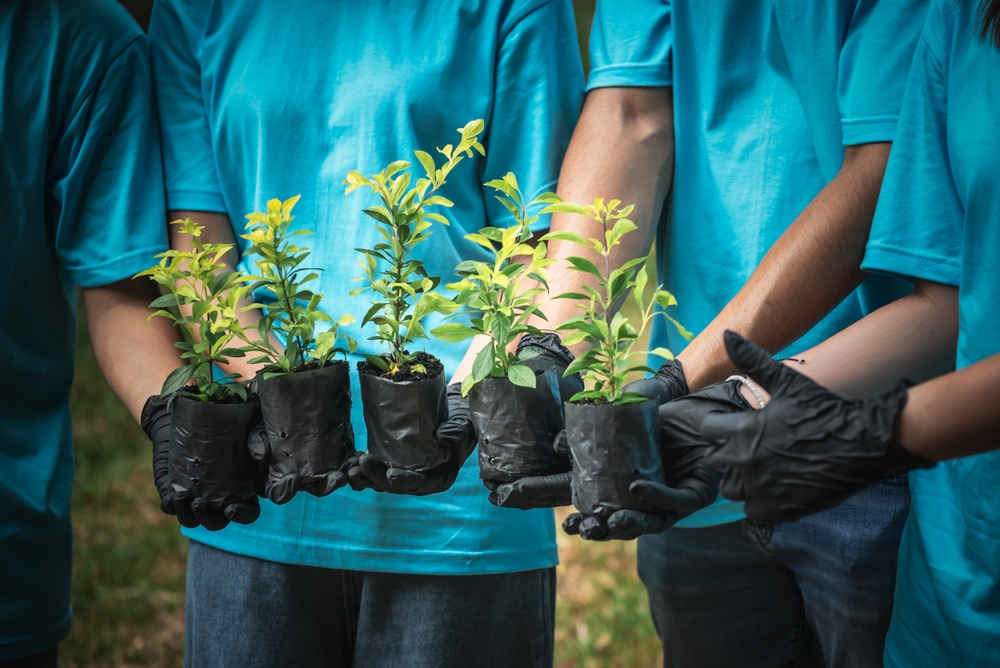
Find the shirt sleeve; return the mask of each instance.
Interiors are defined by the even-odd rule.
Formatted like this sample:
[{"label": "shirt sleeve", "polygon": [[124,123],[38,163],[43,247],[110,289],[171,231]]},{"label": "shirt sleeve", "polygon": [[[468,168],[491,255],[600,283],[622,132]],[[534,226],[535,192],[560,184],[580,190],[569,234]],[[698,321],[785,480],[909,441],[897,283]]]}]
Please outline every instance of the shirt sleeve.
[{"label": "shirt sleeve", "polygon": [[[482,163],[481,182],[500,178],[509,171],[514,173],[528,202],[545,191],[555,190],[561,164],[582,104],[583,88],[583,73],[572,8],[569,0],[546,0],[525,5],[517,14],[511,16],[500,44],[496,62],[494,95],[484,143],[486,156]],[[506,227],[514,221],[511,214],[496,200],[492,188],[483,187],[490,225]],[[548,228],[548,217],[544,216],[532,226],[535,231]]]},{"label": "shirt sleeve", "polygon": [[897,137],[893,144],[862,268],[868,271],[879,272],[955,285],[959,284],[962,232],[964,213],[953,179],[947,148],[947,98],[946,75],[930,40],[940,23],[929,20],[917,50],[902,106]]},{"label": "shirt sleeve", "polygon": [[163,147],[163,164],[168,210],[227,211],[219,180],[202,87],[201,67],[198,57],[207,3],[191,3],[180,0],[159,0],[154,3],[149,30],[156,104]]},{"label": "shirt sleeve", "polygon": [[673,40],[671,17],[671,4],[669,0],[598,0],[591,32],[589,53],[591,66],[587,90],[608,87],[667,87],[672,85],[672,69],[671,56]]},{"label": "shirt sleeve", "polygon": [[167,249],[167,242],[160,149],[154,117],[148,52],[145,38],[140,35],[126,46],[95,81],[93,89],[82,94],[71,115],[49,161],[48,187],[55,224],[55,251],[76,284],[83,288],[105,285],[130,277],[154,263],[154,255]]},{"label": "shirt sleeve", "polygon": [[916,47],[927,12],[928,0],[860,0],[850,21],[839,63],[838,94],[844,145],[852,145],[893,140],[904,90]]}]

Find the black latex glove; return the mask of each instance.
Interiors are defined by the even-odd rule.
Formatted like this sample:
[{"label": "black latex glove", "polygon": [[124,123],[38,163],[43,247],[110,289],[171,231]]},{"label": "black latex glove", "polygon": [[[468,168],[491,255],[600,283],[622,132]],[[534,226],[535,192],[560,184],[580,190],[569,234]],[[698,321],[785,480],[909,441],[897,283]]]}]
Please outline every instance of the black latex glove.
[{"label": "black latex glove", "polygon": [[690,391],[688,387],[681,362],[675,359],[662,364],[654,376],[635,381],[625,386],[623,390],[637,393],[649,399],[654,399],[661,405],[687,395]]},{"label": "black latex glove", "polygon": [[908,398],[904,382],[874,400],[845,400],[777,361],[756,345],[727,330],[724,341],[731,360],[743,372],[772,395],[765,409],[732,416],[710,416],[703,421],[702,434],[715,447],[706,457],[707,464],[724,474],[721,493],[729,499],[745,501],[748,518],[771,525],[794,520],[834,505],[885,478],[901,474],[912,469],[931,467],[933,463],[909,453],[894,437],[895,423]]},{"label": "black latex glove", "polygon": [[269,465],[273,455],[264,422],[262,421],[252,431],[249,438],[248,448],[251,455],[258,464],[257,491],[260,496],[267,498],[275,504],[281,505],[290,501],[298,491],[303,491],[317,497],[323,497],[349,484],[346,463],[340,470],[327,473],[315,480],[304,482],[299,474],[294,472],[282,474]]},{"label": "black latex glove", "polygon": [[611,514],[606,520],[574,513],[566,518],[562,526],[568,534],[577,534],[588,540],[629,540],[644,534],[659,533],[671,527],[678,521],[712,504],[718,496],[719,476],[706,466],[704,458],[710,447],[700,433],[701,422],[708,416],[741,413],[752,410],[740,393],[738,380],[715,384],[662,405],[658,411],[661,434],[661,455],[665,476],[665,484],[644,480],[634,480],[629,489],[638,506],[648,510],[621,510]]},{"label": "black latex glove", "polygon": [[[493,480],[484,480],[484,485],[491,490],[489,501],[498,507],[521,509],[544,508],[571,505],[571,460],[567,457],[566,471],[542,476],[522,478],[511,483],[503,483]],[[577,393],[583,390],[583,381],[578,373],[565,377],[564,372],[574,358],[569,349],[562,345],[558,334],[550,333],[542,336],[527,334],[520,339],[516,352],[522,364],[537,372],[542,372],[555,367],[559,380],[559,388],[562,401],[566,402]],[[556,436],[553,447],[556,452],[568,454],[569,450],[565,443],[565,430]]]},{"label": "black latex glove", "polygon": [[176,516],[181,525],[191,529],[201,525],[212,531],[223,529],[232,521],[248,525],[256,520],[261,511],[255,499],[252,503],[236,502],[221,508],[187,490],[174,489],[170,482],[169,470],[171,425],[171,415],[168,406],[169,398],[157,395],[147,398],[141,413],[141,426],[151,441],[153,452],[153,471],[154,481],[161,499],[161,512]]},{"label": "black latex glove", "polygon": [[348,460],[346,467],[351,486],[356,490],[371,488],[376,491],[421,496],[447,491],[453,484],[462,466],[477,444],[477,437],[471,420],[468,399],[461,396],[461,384],[455,383],[448,386],[447,394],[449,414],[448,419],[437,427],[434,438],[451,452],[447,462],[430,471],[418,472],[388,467],[378,459],[365,453]]}]

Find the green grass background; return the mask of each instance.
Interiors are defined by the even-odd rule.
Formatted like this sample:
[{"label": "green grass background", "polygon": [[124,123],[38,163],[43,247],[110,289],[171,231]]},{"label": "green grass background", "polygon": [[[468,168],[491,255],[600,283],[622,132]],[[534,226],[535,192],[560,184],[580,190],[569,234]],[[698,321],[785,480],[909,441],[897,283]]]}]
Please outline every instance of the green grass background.
[{"label": "green grass background", "polygon": [[[161,514],[151,477],[150,448],[147,439],[107,388],[91,352],[84,326],[80,328],[75,382],[72,393],[76,464],[73,510],[74,539],[73,630],[60,649],[61,667],[181,667],[183,652],[184,577],[187,543],[173,518]],[[660,648],[650,621],[644,589],[635,574],[635,543],[591,544],[559,533],[561,564],[558,571],[556,665],[561,668],[640,667],[661,665]],[[585,46],[593,11],[593,0],[575,1],[581,44]],[[149,0],[122,0],[141,22],[148,17]]]}]

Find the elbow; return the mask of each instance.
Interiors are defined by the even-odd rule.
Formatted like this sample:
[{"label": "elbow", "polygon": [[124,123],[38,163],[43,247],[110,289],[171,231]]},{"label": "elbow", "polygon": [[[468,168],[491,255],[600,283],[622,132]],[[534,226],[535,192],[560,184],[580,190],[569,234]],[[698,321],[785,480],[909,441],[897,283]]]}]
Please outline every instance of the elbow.
[{"label": "elbow", "polygon": [[667,150],[673,146],[674,131],[673,124],[672,90],[668,88],[617,87],[592,90],[587,96],[581,121],[589,117],[605,132],[616,128],[624,145],[655,147]]}]

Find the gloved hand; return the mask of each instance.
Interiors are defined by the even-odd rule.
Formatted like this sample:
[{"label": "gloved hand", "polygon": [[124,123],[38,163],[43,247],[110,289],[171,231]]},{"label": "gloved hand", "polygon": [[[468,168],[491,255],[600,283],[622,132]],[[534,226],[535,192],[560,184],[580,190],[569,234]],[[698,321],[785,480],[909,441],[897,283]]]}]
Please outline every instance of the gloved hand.
[{"label": "gloved hand", "polygon": [[722,492],[727,498],[746,501],[745,511],[750,519],[769,524],[795,520],[809,514],[835,505],[857,492],[884,479],[917,468],[931,467],[935,464],[909,453],[894,437],[895,423],[908,398],[904,381],[878,398],[866,401],[843,399],[771,358],[766,352],[733,332],[725,332],[725,345],[733,363],[772,395],[765,409],[737,415],[707,417],[702,424],[702,434],[714,447],[706,457],[707,465],[723,473]]},{"label": "gloved hand", "polygon": [[[509,484],[493,480],[484,480],[484,485],[491,490],[489,501],[498,507],[521,509],[544,508],[569,505],[571,501],[571,460],[567,458],[566,471],[542,476],[522,478]],[[565,377],[564,372],[574,358],[569,349],[562,345],[558,334],[550,333],[542,336],[526,334],[519,341],[516,352],[522,363],[537,373],[555,367],[558,376],[561,399],[564,403],[583,389],[583,381],[578,373]],[[569,451],[565,441],[565,431],[561,431],[554,440],[553,449],[558,453],[568,455]]]},{"label": "gloved hand", "polygon": [[566,518],[562,526],[568,534],[578,534],[586,540],[631,540],[643,534],[663,532],[685,517],[712,504],[718,496],[718,475],[706,466],[703,458],[711,446],[700,436],[700,425],[705,416],[746,412],[752,409],[740,394],[739,381],[728,381],[715,384],[662,405],[658,411],[661,434],[661,454],[666,484],[645,480],[634,480],[629,489],[638,506],[649,510],[618,510],[605,519],[574,513]]},{"label": "gloved hand", "polygon": [[420,472],[388,467],[378,459],[365,453],[349,460],[346,466],[350,484],[356,490],[371,488],[376,491],[421,496],[444,492],[452,486],[462,466],[477,444],[477,437],[471,420],[468,399],[462,396],[460,382],[448,386],[447,394],[449,414],[448,419],[436,428],[435,437],[440,444],[451,451],[451,455],[445,463],[430,471]]},{"label": "gloved hand", "polygon": [[289,502],[300,489],[317,497],[326,496],[349,483],[346,464],[340,470],[327,473],[309,482],[302,482],[302,478],[297,472],[281,473],[271,466],[272,450],[265,425],[262,420],[250,433],[248,448],[252,457],[258,464],[258,474],[256,482],[258,495],[266,498],[279,505]]},{"label": "gloved hand", "polygon": [[662,405],[689,394],[689,390],[681,362],[675,359],[666,362],[661,365],[654,376],[638,380],[626,385],[623,389],[627,391],[635,392],[649,399],[654,399]]},{"label": "gloved hand", "polygon": [[227,527],[231,520],[243,524],[249,524],[256,520],[260,513],[259,505],[254,498],[253,503],[235,502],[219,508],[204,498],[194,495],[191,490],[176,489],[171,485],[169,473],[171,426],[171,414],[168,406],[169,398],[157,395],[148,398],[143,407],[140,420],[142,428],[151,441],[153,450],[153,471],[154,481],[161,499],[161,512],[176,516],[182,527],[193,528],[203,524],[207,530],[215,531]]}]

